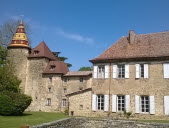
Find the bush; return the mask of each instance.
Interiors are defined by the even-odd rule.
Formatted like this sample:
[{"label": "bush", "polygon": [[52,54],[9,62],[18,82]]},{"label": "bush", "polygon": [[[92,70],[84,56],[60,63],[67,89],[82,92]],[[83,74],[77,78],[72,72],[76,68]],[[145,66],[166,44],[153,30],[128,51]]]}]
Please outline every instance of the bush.
[{"label": "bush", "polygon": [[7,92],[5,93],[1,93],[0,96],[0,115],[8,115],[6,116],[13,115],[21,115],[24,111],[30,104],[32,100],[31,97],[27,96],[28,95],[17,93]]}]

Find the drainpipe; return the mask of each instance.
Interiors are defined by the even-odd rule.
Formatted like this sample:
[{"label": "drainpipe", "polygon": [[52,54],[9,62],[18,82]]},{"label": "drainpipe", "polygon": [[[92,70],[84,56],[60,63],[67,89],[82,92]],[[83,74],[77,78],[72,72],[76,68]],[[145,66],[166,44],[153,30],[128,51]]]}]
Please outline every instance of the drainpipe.
[{"label": "drainpipe", "polygon": [[111,69],[111,63],[109,63],[109,106],[108,117],[110,117],[111,113],[110,105],[111,101],[110,97],[111,99],[111,91],[110,93],[111,85],[111,80],[112,76]]}]

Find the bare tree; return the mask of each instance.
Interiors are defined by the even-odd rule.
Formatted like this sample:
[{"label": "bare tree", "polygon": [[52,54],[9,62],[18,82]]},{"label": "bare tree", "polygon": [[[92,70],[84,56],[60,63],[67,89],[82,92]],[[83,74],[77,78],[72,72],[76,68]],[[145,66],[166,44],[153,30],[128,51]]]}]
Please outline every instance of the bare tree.
[{"label": "bare tree", "polygon": [[[7,20],[7,21],[3,23],[5,24],[0,25],[0,46],[7,47],[11,41],[16,31],[19,24],[20,20],[16,20],[10,19],[12,20]],[[30,33],[30,29],[28,28],[30,28],[28,24],[24,22],[25,30],[27,34],[29,43],[30,41],[29,35]]]}]

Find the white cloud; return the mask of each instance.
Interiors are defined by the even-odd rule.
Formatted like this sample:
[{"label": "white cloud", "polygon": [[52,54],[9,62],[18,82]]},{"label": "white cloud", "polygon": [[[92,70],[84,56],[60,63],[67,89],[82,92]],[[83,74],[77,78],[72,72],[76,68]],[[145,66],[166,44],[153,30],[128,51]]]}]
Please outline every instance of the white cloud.
[{"label": "white cloud", "polygon": [[94,44],[94,40],[92,38],[86,37],[83,36],[79,34],[69,33],[66,32],[61,29],[57,29],[57,34],[58,34],[67,38],[70,39],[83,43],[89,44],[90,45]]}]

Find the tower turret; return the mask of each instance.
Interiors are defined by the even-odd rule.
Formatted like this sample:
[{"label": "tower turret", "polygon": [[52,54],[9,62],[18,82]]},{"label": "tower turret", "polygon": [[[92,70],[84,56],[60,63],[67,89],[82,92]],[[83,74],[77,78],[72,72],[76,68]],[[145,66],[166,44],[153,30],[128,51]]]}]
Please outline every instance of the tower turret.
[{"label": "tower turret", "polygon": [[22,20],[19,24],[15,34],[14,34],[13,38],[11,42],[7,48],[8,48],[7,60],[10,61],[11,64],[14,69],[16,76],[22,81],[20,85],[21,88],[24,93],[25,91],[25,87],[27,83],[27,76],[28,64],[29,66],[28,62],[28,58],[27,58],[31,49],[30,48],[29,44],[25,31],[24,26]]}]

